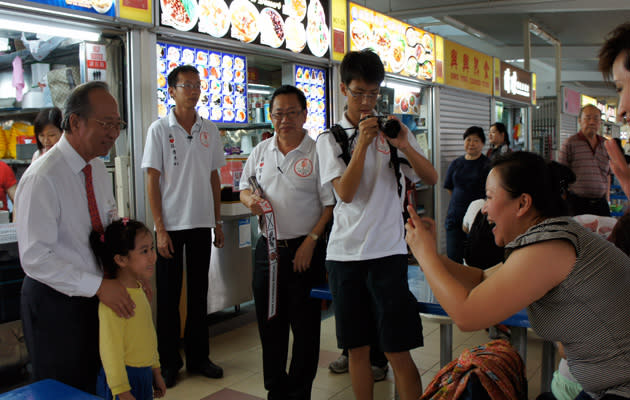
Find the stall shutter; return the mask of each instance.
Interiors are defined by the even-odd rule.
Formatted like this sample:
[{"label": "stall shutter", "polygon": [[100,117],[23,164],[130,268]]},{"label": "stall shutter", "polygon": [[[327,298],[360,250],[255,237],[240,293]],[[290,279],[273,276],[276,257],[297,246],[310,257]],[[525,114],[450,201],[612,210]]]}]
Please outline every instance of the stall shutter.
[{"label": "stall shutter", "polygon": [[561,113],[561,122],[560,143],[560,147],[567,138],[574,134],[578,132],[579,128],[578,127],[578,117],[569,114]]},{"label": "stall shutter", "polygon": [[444,179],[450,163],[456,158],[464,154],[463,139],[462,135],[467,128],[474,125],[481,126],[486,134],[491,122],[490,97],[485,95],[451,88],[442,87],[438,89],[436,128],[439,157],[436,157],[440,164],[436,166],[439,176],[438,185],[439,185],[436,214],[436,223],[438,227],[438,246],[441,253],[446,253],[446,244],[444,224],[448,207],[450,196],[443,186]]}]

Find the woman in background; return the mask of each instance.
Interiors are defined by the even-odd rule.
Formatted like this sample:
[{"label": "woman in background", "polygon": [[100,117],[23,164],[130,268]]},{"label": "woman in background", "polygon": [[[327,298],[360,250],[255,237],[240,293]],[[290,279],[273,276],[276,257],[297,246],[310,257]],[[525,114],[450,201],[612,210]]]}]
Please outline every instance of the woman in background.
[{"label": "woman in background", "polygon": [[463,263],[464,247],[466,235],[462,230],[463,219],[469,205],[472,201],[484,197],[484,185],[489,163],[488,158],[481,153],[486,140],[483,128],[476,126],[470,126],[463,135],[465,154],[453,160],[449,166],[444,183],[444,187],[451,195],[445,223],[447,246],[447,254],[450,259],[459,263]]},{"label": "woman in background", "polygon": [[34,120],[34,129],[38,150],[33,154],[32,161],[34,161],[42,155],[54,145],[58,142],[62,134],[61,124],[62,118],[62,113],[60,109],[56,107],[41,110]]},{"label": "woman in background", "polygon": [[511,151],[509,147],[510,144],[506,126],[500,122],[496,122],[490,126],[489,133],[489,140],[492,147],[488,150],[486,155],[491,161],[498,155]]}]

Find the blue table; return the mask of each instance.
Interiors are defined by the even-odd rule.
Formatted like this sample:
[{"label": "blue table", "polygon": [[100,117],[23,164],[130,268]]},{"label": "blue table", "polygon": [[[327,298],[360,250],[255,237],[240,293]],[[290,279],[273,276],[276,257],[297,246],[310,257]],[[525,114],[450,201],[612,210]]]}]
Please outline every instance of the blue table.
[{"label": "blue table", "polygon": [[45,379],[11,391],[6,393],[0,394],[0,400],[57,400],[61,399],[66,400],[102,400],[102,398],[86,393],[80,390],[55,380],[51,379]]},{"label": "blue table", "polygon": [[[429,316],[446,317],[440,321],[440,366],[442,367],[452,361],[452,322],[433,294],[420,268],[412,265],[408,269],[408,281],[410,290],[418,301],[418,311]],[[502,324],[509,326],[511,331],[511,342],[519,352],[525,363],[527,352],[527,330],[530,326],[526,310],[521,311],[502,322]],[[555,368],[555,349],[552,342],[544,341],[543,348],[541,371],[541,392],[550,391],[551,382]],[[311,297],[329,300],[333,300],[328,285],[312,288]]]}]

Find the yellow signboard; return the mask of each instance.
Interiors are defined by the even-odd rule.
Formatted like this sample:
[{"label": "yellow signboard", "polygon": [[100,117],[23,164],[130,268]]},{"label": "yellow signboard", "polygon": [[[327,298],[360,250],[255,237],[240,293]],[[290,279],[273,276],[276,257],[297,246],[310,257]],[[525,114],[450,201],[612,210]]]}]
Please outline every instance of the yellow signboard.
[{"label": "yellow signboard", "polygon": [[435,40],[436,65],[435,81],[443,85],[445,80],[444,75],[444,39],[440,36],[435,35]]},{"label": "yellow signboard", "polygon": [[532,104],[535,105],[537,104],[536,94],[536,90],[537,82],[536,73],[532,73]]},{"label": "yellow signboard", "polygon": [[453,42],[448,40],[444,40],[445,44],[444,48],[445,52],[445,84],[451,86],[483,93],[488,95],[492,95],[492,86],[493,66],[492,57]]},{"label": "yellow signboard", "polygon": [[386,71],[409,77],[431,81],[434,77],[435,55],[434,35],[354,3],[350,3],[349,21],[350,45],[350,50],[355,51],[371,48],[378,54],[382,61]]},{"label": "yellow signboard", "polygon": [[152,15],[153,0],[120,0],[119,4],[120,6],[120,18],[135,21],[142,22],[153,24]]},{"label": "yellow signboard", "polygon": [[347,4],[346,0],[332,0],[332,58],[337,61],[341,61],[347,51],[347,36],[346,32],[347,24]]},{"label": "yellow signboard", "polygon": [[493,89],[494,87],[493,93],[495,97],[497,97],[501,96],[501,60],[497,57],[493,58],[494,71],[493,76],[494,77],[493,84]]}]

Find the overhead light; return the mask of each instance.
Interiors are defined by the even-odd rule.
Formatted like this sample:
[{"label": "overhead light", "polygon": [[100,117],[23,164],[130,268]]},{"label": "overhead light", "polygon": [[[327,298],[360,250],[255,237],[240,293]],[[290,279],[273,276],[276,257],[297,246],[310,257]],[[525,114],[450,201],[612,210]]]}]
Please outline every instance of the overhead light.
[{"label": "overhead light", "polygon": [[272,90],[266,90],[252,89],[248,89],[248,93],[255,94],[269,94],[274,91]]},{"label": "overhead light", "polygon": [[72,28],[33,22],[29,22],[24,20],[9,19],[0,16],[0,25],[4,29],[42,34],[50,36],[55,36],[71,38],[84,41],[98,41],[100,38],[100,33],[98,32],[75,28]]}]

